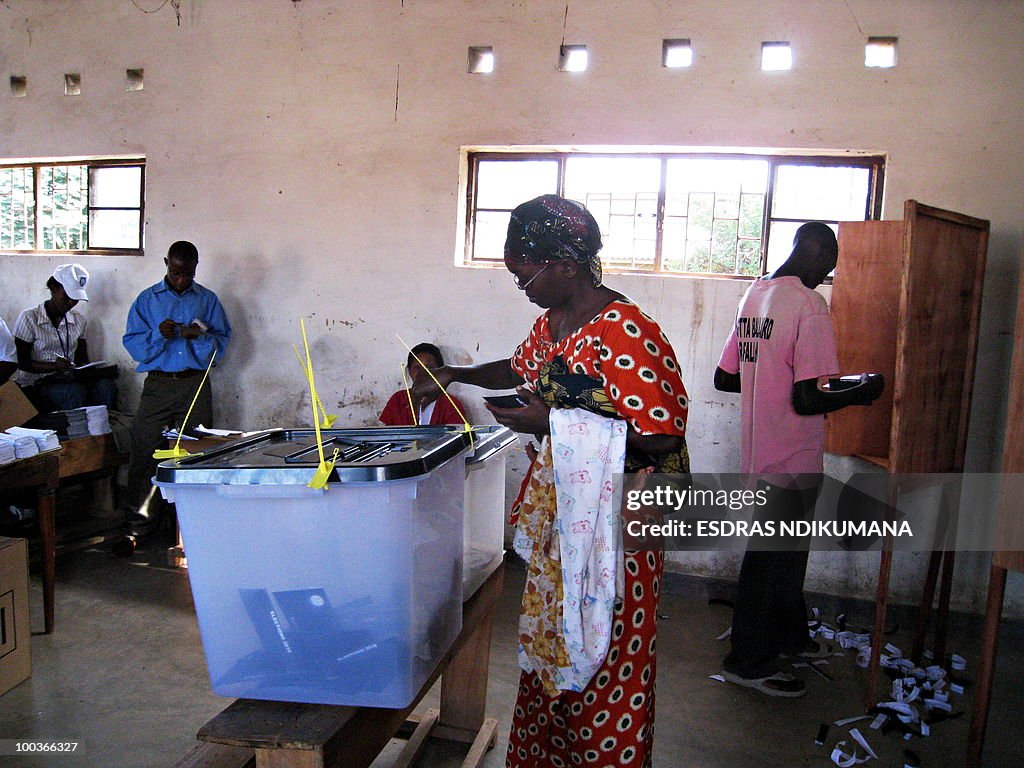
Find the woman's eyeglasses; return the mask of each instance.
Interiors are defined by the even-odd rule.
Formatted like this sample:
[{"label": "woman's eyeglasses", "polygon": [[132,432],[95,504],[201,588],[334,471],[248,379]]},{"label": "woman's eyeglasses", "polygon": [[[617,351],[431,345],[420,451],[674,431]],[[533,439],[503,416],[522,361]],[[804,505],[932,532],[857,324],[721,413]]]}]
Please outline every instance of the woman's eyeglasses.
[{"label": "woman's eyeglasses", "polygon": [[521,290],[524,290],[546,270],[553,262],[548,262],[532,277],[524,283],[521,283],[519,275],[513,275],[514,281],[517,288]]}]

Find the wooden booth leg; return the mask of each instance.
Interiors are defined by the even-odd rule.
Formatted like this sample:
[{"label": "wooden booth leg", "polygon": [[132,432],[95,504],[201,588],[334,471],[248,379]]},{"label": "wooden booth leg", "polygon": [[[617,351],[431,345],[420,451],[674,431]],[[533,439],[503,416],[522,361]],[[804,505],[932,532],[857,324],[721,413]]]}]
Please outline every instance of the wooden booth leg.
[{"label": "wooden booth leg", "polygon": [[948,616],[954,570],[956,537],[960,499],[960,479],[952,488],[948,482],[942,485],[938,519],[916,623],[910,659],[919,666],[922,662],[937,582],[939,587],[939,598],[936,616],[935,639],[933,650],[933,663],[947,667],[946,647]]},{"label": "wooden booth leg", "polygon": [[871,637],[871,652],[867,672],[867,686],[865,700],[865,709],[869,710],[875,705],[875,692],[882,647],[887,607],[888,583],[891,569],[892,557],[892,550],[888,548],[883,550],[881,554],[878,579],[876,591],[876,608],[875,619]]},{"label": "wooden booth leg", "polygon": [[[868,664],[865,709],[870,710],[875,704],[876,686],[882,648],[887,609],[887,602],[893,555],[893,542],[891,536],[886,536],[880,558],[879,569],[876,591],[876,615],[871,637],[871,655]],[[899,480],[891,474],[887,474],[885,494],[887,509],[896,509],[899,497]]]},{"label": "wooden booth leg", "polygon": [[936,627],[934,653],[934,663],[939,665],[948,670],[950,666],[947,657],[947,651],[946,647],[947,641],[948,619],[955,560],[955,552],[951,550],[944,553],[938,608],[936,619]]},{"label": "wooden booth leg", "polygon": [[969,731],[967,764],[968,768],[980,768],[982,752],[991,697],[997,651],[999,626],[1003,605],[1007,575],[1007,569],[994,565],[990,569],[990,579],[986,611],[981,643],[981,652],[973,702],[972,718]]},{"label": "wooden booth leg", "polygon": [[932,551],[930,556],[917,617],[913,643],[910,658],[915,664],[920,665],[923,657],[925,640],[929,625],[940,568],[942,564],[942,553],[938,551]]}]

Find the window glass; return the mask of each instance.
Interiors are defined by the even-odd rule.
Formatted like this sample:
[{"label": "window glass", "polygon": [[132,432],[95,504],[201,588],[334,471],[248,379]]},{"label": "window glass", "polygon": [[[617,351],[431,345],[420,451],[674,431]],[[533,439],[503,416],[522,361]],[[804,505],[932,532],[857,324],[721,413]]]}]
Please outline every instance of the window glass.
[{"label": "window glass", "polygon": [[8,252],[54,252],[88,253],[107,250],[124,251],[142,251],[144,161],[83,159],[60,162],[41,162],[18,165],[0,165],[0,250]]},{"label": "window glass", "polygon": [[867,168],[831,167],[779,164],[777,170],[772,209],[772,218],[796,218],[804,220],[842,221],[864,219],[870,176]]},{"label": "window glass", "polygon": [[482,211],[476,216],[475,229],[475,240],[474,256],[477,260],[486,261],[499,261],[503,259],[505,243],[509,221],[509,212],[488,212]]},{"label": "window glass", "polygon": [[142,169],[138,166],[111,167],[94,167],[90,169],[89,201],[92,207],[140,208],[141,182]]},{"label": "window glass", "polygon": [[138,211],[130,210],[94,210],[90,210],[89,223],[89,247],[96,248],[117,248],[136,249],[140,247],[139,238],[139,231],[140,215]]},{"label": "window glass", "polygon": [[546,193],[552,193],[557,190],[558,168],[557,161],[539,161],[535,160],[513,161],[498,160],[500,161],[481,161],[478,166],[476,187],[477,193],[476,204],[478,208],[511,210],[520,203]]},{"label": "window glass", "polygon": [[660,160],[656,158],[610,157],[569,157],[566,162],[564,196],[582,202],[594,216],[601,228],[603,241],[601,254],[603,263],[626,269],[650,267],[654,264],[657,233],[657,205],[660,183]]},{"label": "window glass", "polygon": [[0,249],[30,249],[34,247],[35,208],[34,189],[34,168],[16,167],[0,168]]},{"label": "window glass", "polygon": [[42,239],[41,248],[48,250],[81,250],[87,248],[88,230],[87,203],[88,199],[87,168],[83,166],[48,166],[42,168],[40,174],[39,211]]},{"label": "window glass", "polygon": [[696,159],[671,159],[667,161],[665,210],[666,232],[671,221],[674,236],[664,243],[663,268],[682,271],[748,275],[759,274],[764,205],[769,175],[769,162],[759,159]]},{"label": "window glass", "polygon": [[553,150],[515,156],[488,157],[486,152],[473,154],[468,167],[477,171],[471,182],[477,206],[466,211],[468,263],[500,260],[510,209],[535,195],[556,191],[587,206],[601,227],[604,244],[601,258],[609,272],[630,271],[753,277],[772,271],[789,255],[795,230],[806,221],[821,220],[835,228],[838,221],[863,220],[880,209],[885,158],[843,155],[806,157],[794,155],[662,152],[620,154]]}]

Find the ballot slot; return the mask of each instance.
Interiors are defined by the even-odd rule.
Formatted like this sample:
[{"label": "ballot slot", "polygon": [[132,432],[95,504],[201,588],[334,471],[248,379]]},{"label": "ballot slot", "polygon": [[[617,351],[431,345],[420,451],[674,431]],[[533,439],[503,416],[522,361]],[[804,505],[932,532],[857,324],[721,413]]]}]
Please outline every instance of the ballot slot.
[{"label": "ballot slot", "polygon": [[[335,463],[366,462],[384,456],[392,452],[403,452],[412,449],[411,443],[357,441],[340,437],[336,437],[323,443],[325,454],[331,455],[336,448],[338,452]],[[265,451],[264,455],[282,458],[288,464],[315,464],[319,462],[319,446],[315,443],[305,444],[297,448],[292,444]]]}]

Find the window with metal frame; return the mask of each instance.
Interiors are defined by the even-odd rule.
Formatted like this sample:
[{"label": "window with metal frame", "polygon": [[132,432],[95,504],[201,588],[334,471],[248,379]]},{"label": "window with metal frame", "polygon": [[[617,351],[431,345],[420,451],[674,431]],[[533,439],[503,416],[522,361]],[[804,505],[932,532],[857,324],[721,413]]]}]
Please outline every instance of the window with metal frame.
[{"label": "window with metal frame", "polygon": [[468,174],[464,204],[465,226],[464,266],[500,264],[509,212],[521,202],[546,193],[557,193],[585,204],[600,224],[604,243],[601,257],[606,271],[730,277],[756,277],[776,269],[788,255],[796,228],[808,221],[823,221],[836,228],[839,221],[876,219],[880,217],[885,164],[884,156],[853,153],[811,154],[698,152],[490,151],[466,151]]},{"label": "window with metal frame", "polygon": [[71,159],[40,162],[0,163],[0,252],[24,254],[142,254],[144,240],[145,160],[141,158],[124,159]]}]

